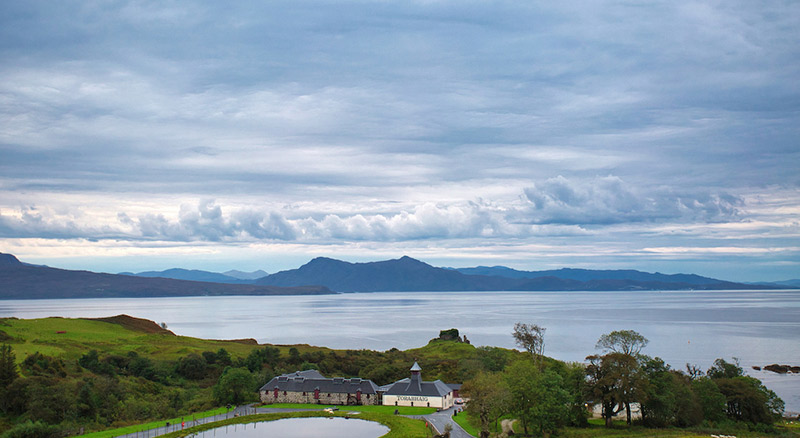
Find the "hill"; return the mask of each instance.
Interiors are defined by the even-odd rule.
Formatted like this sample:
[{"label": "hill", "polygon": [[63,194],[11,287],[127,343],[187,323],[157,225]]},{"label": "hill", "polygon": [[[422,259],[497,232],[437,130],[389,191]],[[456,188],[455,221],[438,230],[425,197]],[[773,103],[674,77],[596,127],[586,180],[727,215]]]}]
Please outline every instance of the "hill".
[{"label": "hill", "polygon": [[253,281],[246,280],[223,274],[213,272],[198,270],[190,270],[178,268],[174,268],[162,271],[148,271],[136,273],[124,272],[119,275],[125,275],[150,278],[166,278],[182,280],[220,283],[235,284],[249,284]]},{"label": "hill", "polygon": [[268,273],[262,270],[259,270],[251,272],[245,272],[238,270],[230,270],[223,273],[224,275],[238,279],[243,280],[255,280],[264,277],[268,275]]},{"label": "hill", "polygon": [[332,292],[323,286],[314,286],[282,287],[244,284],[228,284],[158,278],[147,278],[124,275],[97,273],[86,271],[76,271],[29,265],[22,263],[13,255],[0,253],[0,299],[39,299],[74,298],[140,297],[199,296],[244,295],[277,295],[324,294]]},{"label": "hill", "polygon": [[457,268],[456,271],[469,275],[479,275],[498,276],[510,278],[529,278],[552,277],[585,282],[589,281],[610,280],[618,280],[644,282],[681,283],[691,285],[709,285],[718,283],[722,281],[693,274],[672,274],[650,273],[634,270],[591,270],[585,269],[563,268],[556,270],[534,271],[522,271],[502,266],[487,267],[480,266],[472,268]]},{"label": "hill", "polygon": [[703,289],[711,290],[734,289],[755,289],[760,287],[683,274],[672,275],[644,273],[639,271],[597,271],[565,269],[523,275],[524,271],[516,271],[509,268],[475,268],[467,273],[458,270],[435,267],[409,257],[405,256],[399,259],[364,263],[351,263],[324,257],[316,258],[297,269],[284,271],[256,280],[256,284],[288,287],[309,284],[321,284],[337,292],[428,291],[556,291],[672,290]]}]

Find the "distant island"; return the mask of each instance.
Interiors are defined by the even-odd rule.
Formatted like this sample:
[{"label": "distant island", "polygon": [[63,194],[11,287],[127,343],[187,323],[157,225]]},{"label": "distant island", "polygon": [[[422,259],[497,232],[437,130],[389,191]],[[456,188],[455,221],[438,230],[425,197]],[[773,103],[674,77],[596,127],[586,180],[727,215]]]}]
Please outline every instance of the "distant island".
[{"label": "distant island", "polygon": [[436,267],[406,256],[391,260],[362,263],[352,263],[325,257],[319,257],[296,269],[283,271],[253,279],[256,274],[230,270],[226,274],[176,268],[163,271],[111,274],[66,270],[22,263],[13,255],[0,253],[0,299],[189,296],[322,294],[355,292],[468,291],[620,291],[651,290],[740,290],[797,288],[790,285],[737,283],[690,274],[672,274],[650,273],[634,270],[609,270],[563,269],[543,271],[521,271],[501,266],[465,268],[460,269]]}]

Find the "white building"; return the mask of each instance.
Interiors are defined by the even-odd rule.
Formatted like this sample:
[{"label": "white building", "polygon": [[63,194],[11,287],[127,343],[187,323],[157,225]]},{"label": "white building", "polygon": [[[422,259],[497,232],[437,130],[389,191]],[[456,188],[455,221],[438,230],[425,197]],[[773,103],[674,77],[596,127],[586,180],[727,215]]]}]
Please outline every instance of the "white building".
[{"label": "white building", "polygon": [[453,407],[455,398],[453,389],[449,386],[439,380],[431,382],[422,381],[421,376],[421,367],[415,362],[411,369],[411,377],[400,380],[392,384],[381,387],[380,390],[383,394],[383,405],[394,406],[411,406],[432,407],[442,409]]}]

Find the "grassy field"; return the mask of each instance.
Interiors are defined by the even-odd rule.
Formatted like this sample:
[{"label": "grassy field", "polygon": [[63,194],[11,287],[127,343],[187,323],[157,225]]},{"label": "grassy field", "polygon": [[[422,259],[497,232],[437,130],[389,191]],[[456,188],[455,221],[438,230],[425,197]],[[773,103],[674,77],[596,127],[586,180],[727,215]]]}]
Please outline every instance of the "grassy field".
[{"label": "grassy field", "polygon": [[262,405],[259,407],[270,408],[297,409],[323,409],[327,407],[336,407],[342,412],[368,412],[393,415],[396,409],[399,411],[399,415],[426,415],[436,412],[435,408],[420,407],[388,406],[363,405],[357,406],[344,406],[330,405],[308,404],[292,404],[285,403],[281,404],[272,404]]},{"label": "grassy field", "polygon": [[11,318],[0,319],[0,328],[8,338],[5,342],[12,346],[18,361],[24,360],[25,356],[36,352],[65,359],[76,359],[89,350],[94,349],[102,353],[125,354],[131,350],[155,359],[168,360],[175,360],[190,353],[200,353],[204,351],[216,351],[220,348],[225,348],[232,356],[243,357],[258,346],[232,341],[206,340],[188,337],[157,333],[145,333],[128,329],[118,324],[108,322],[80,319],[52,317],[48,318],[27,320]]},{"label": "grassy field", "polygon": [[[3,343],[11,344],[19,363],[28,355],[36,352],[68,360],[76,359],[86,352],[93,349],[102,354],[126,355],[130,350],[157,360],[175,360],[188,354],[225,349],[234,357],[245,357],[254,349],[263,347],[256,344],[233,340],[210,340],[159,333],[148,333],[132,330],[115,323],[83,319],[53,317],[29,320],[12,318],[0,318],[0,330],[5,334]],[[330,350],[322,347],[314,347],[306,345],[289,346],[277,345],[283,355],[287,355],[290,348],[295,347],[301,352],[309,351]]]},{"label": "grassy field", "polygon": [[[271,421],[289,418],[328,417],[347,417],[347,412],[337,412],[330,414],[320,411],[306,411],[304,412],[293,412],[269,414],[261,414],[235,418],[214,423],[201,425],[164,435],[163,438],[181,438],[207,430],[232,424],[242,424],[263,421]],[[364,412],[357,415],[359,419],[377,422],[388,426],[391,430],[380,438],[430,438],[432,434],[423,421],[404,417],[373,412]]]}]

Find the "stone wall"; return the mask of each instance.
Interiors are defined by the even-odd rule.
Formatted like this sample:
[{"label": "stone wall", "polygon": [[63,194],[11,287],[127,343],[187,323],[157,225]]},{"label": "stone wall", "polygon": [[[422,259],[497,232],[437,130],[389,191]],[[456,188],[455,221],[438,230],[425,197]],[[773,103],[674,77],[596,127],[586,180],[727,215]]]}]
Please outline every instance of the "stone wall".
[{"label": "stone wall", "polygon": [[262,403],[300,403],[330,405],[381,405],[380,400],[377,394],[362,394],[360,402],[356,401],[356,394],[336,393],[330,393],[320,392],[320,396],[319,400],[315,400],[313,391],[304,393],[300,392],[290,392],[278,391],[278,398],[274,397],[274,391],[261,391],[260,395]]}]

